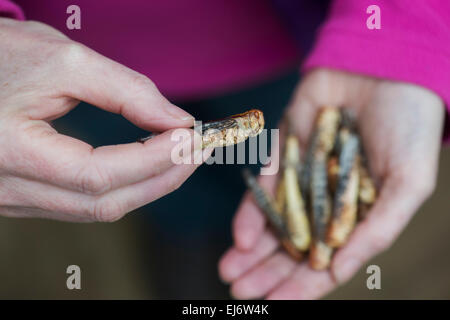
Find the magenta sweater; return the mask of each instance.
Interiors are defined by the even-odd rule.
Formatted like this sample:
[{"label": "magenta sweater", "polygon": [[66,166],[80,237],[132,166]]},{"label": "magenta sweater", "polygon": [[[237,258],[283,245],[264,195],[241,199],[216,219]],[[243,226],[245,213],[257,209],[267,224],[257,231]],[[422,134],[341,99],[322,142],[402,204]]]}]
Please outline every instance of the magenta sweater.
[{"label": "magenta sweater", "polygon": [[[295,41],[268,0],[232,0],[222,1],[200,0],[143,0],[123,1],[101,0],[39,0],[17,0],[14,5],[10,0],[0,0],[0,14],[11,18],[39,20],[55,27],[74,39],[113,59],[149,76],[165,94],[171,97],[190,97],[216,93],[250,84],[281,72],[299,62],[300,52]],[[327,67],[361,73],[373,76],[414,83],[430,89],[442,97],[448,108],[450,99],[450,0],[334,0],[327,18],[320,30],[315,46],[304,62],[303,69],[307,70],[314,67]],[[73,3],[80,5],[82,18],[82,30],[67,30],[66,25],[66,8]],[[381,30],[369,30],[366,25],[367,6],[377,4],[381,10]],[[305,19],[309,12],[298,12],[299,19]]]}]

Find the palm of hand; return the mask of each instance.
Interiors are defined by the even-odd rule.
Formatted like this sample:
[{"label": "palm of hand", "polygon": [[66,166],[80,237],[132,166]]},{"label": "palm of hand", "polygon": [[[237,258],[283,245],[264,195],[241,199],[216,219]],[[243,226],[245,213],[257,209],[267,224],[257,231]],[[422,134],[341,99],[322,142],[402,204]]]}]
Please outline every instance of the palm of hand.
[{"label": "palm of hand", "polygon": [[[289,119],[295,119],[296,129],[302,148],[305,148],[317,110],[322,106],[344,106],[354,109],[365,149],[367,153],[372,172],[380,186],[379,198],[366,219],[357,226],[347,244],[335,253],[330,271],[312,271],[306,263],[296,263],[278,248],[278,242],[266,228],[264,218],[247,194],[244,199],[235,217],[233,228],[235,244],[222,258],[219,265],[220,274],[224,280],[232,283],[231,293],[238,298],[249,298],[266,297],[276,299],[309,299],[321,297],[337,285],[349,279],[367,260],[390,246],[421,204],[431,195],[435,184],[444,113],[443,103],[435,94],[423,88],[408,84],[393,82],[333,71],[319,69],[308,74],[297,89],[288,111]],[[268,188],[273,188],[276,176],[262,176],[259,182]]]}]

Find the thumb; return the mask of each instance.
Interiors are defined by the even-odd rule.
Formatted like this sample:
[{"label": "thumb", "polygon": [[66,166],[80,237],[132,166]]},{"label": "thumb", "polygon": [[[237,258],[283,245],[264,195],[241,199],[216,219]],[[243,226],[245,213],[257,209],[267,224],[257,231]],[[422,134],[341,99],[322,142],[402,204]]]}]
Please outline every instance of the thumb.
[{"label": "thumb", "polygon": [[188,127],[194,125],[194,118],[188,113],[168,101],[159,91],[155,85],[149,78],[95,52],[85,46],[77,44],[72,44],[66,59],[66,64],[70,70],[71,76],[64,79],[59,85],[63,95],[90,103],[107,111],[123,115],[127,119],[136,125],[146,130],[164,131],[171,128]]}]

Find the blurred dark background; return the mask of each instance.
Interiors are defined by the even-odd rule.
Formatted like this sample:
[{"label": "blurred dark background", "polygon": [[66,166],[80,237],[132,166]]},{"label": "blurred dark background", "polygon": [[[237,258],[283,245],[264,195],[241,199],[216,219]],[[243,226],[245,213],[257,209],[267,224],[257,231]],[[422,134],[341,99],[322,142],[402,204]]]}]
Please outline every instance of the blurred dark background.
[{"label": "blurred dark background", "polygon": [[[84,299],[229,298],[227,287],[217,277],[217,260],[231,243],[230,229],[231,221],[244,188],[240,175],[240,165],[203,165],[181,188],[174,193],[150,205],[135,211],[119,221],[111,224],[73,224],[48,220],[0,218],[0,299]],[[366,286],[367,275],[364,268],[347,284],[334,291],[327,298],[342,299],[450,299],[450,235],[447,230],[450,224],[448,190],[450,183],[450,149],[442,149],[438,185],[434,194],[419,211],[392,248],[369,262],[381,266],[381,290],[368,290]],[[289,72],[277,79],[233,94],[200,101],[176,102],[199,119],[215,119],[255,107],[262,108],[268,121],[267,128],[274,128],[280,117],[298,80],[297,72]],[[86,104],[82,104],[54,124],[58,130],[89,142],[94,146],[130,142],[146,134],[115,115],[109,114]],[[82,275],[82,289],[69,291],[66,287],[66,267],[73,264],[80,266]]]}]

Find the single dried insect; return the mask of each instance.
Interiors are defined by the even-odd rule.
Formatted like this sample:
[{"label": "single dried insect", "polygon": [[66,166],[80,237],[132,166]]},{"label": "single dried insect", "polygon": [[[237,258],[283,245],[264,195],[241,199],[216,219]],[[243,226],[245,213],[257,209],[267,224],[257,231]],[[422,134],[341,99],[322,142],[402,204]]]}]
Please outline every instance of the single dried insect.
[{"label": "single dried insect", "polygon": [[203,123],[202,134],[202,138],[203,148],[210,147],[220,147],[232,145],[242,142],[251,137],[259,135],[262,131],[264,127],[264,120],[263,113],[259,110],[254,109],[240,114],[234,115],[226,119]]},{"label": "single dried insect", "polygon": [[311,239],[309,223],[299,185],[297,170],[300,164],[300,149],[298,139],[293,134],[289,134],[286,139],[285,157],[283,179],[285,194],[285,207],[284,214],[290,238],[292,242],[298,250],[305,251],[309,248]]},{"label": "single dried insect", "polygon": [[342,147],[339,158],[339,169],[338,178],[333,207],[333,211],[328,233],[327,244],[334,248],[340,247],[346,242],[348,237],[353,229],[357,219],[357,206],[359,182],[359,140],[356,135],[345,131],[341,131],[340,143]]},{"label": "single dried insect", "polygon": [[316,125],[313,132],[311,134],[309,143],[303,165],[301,167],[300,178],[300,185],[308,208],[311,209],[310,196],[310,190],[312,175],[312,165],[317,152],[324,152],[328,155],[333,148],[335,143],[337,127],[342,114],[337,109],[329,107],[324,107],[319,113],[316,120]]},{"label": "single dried insect", "polygon": [[327,243],[327,230],[331,216],[331,196],[328,188],[327,167],[329,156],[335,144],[336,136],[340,120],[340,112],[334,108],[327,107],[322,109],[319,113],[317,118],[314,136],[318,139],[313,146],[314,150],[312,151],[313,155],[311,173],[310,189],[312,217],[312,231],[313,237],[309,259],[311,267],[318,270],[326,269],[329,265],[331,258],[332,250]]},{"label": "single dried insect", "polygon": [[334,250],[344,245],[347,241],[357,222],[358,215],[362,219],[376,200],[377,193],[375,185],[369,173],[367,159],[362,147],[357,128],[355,115],[349,109],[326,107],[320,110],[302,163],[300,159],[299,142],[290,130],[286,138],[282,173],[279,178],[275,201],[257,184],[255,177],[250,183],[247,176],[247,184],[254,194],[256,202],[277,231],[278,236],[289,254],[295,258],[300,254],[307,254],[309,249],[309,265],[316,270],[323,270],[329,267]]},{"label": "single dried insect", "polygon": [[331,197],[328,191],[327,182],[327,172],[326,155],[323,153],[319,153],[314,159],[312,167],[311,192],[312,216],[312,230],[313,238],[311,246],[310,257],[309,261],[312,268],[318,270],[326,269],[329,265],[331,259],[332,249],[327,245],[326,241],[327,229],[331,215]]},{"label": "single dried insect", "polygon": [[[218,120],[210,121],[203,123],[200,130],[196,127],[190,128],[196,130],[201,131],[202,141],[202,148],[209,148],[230,146],[244,141],[251,137],[259,135],[264,128],[264,119],[263,112],[257,109],[253,109],[246,112]],[[156,135],[152,134],[144,138],[139,139],[140,142],[145,142]]]}]

